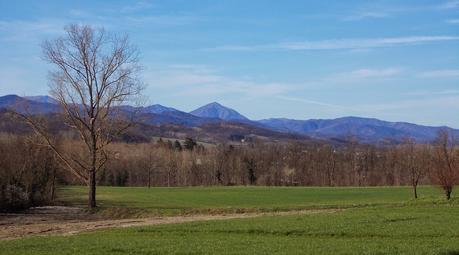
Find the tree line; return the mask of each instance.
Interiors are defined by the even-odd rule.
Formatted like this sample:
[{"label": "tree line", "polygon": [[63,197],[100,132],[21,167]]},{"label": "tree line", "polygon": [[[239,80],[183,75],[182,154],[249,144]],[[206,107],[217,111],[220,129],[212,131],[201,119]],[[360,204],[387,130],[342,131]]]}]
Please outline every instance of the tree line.
[{"label": "tree line", "polygon": [[237,145],[220,144],[208,146],[198,145],[190,138],[183,142],[167,140],[141,144],[116,143],[112,148],[115,154],[99,176],[101,185],[132,186],[186,186],[209,185],[252,185],[275,186],[385,186],[409,185],[413,187],[413,197],[418,198],[417,186],[421,184],[434,184],[443,188],[446,198],[450,199],[453,187],[459,182],[459,151],[453,140],[446,131],[441,131],[435,144],[418,144],[408,139],[403,144],[380,147],[373,145],[352,143],[342,146],[335,146],[325,143],[303,143],[299,142],[283,143],[253,143],[236,146]]},{"label": "tree line", "polygon": [[[148,187],[256,185],[269,186],[389,186],[408,185],[413,188],[413,197],[418,198],[417,186],[424,184],[437,185],[443,189],[446,198],[450,199],[454,185],[459,184],[459,149],[446,131],[442,131],[434,144],[417,144],[411,139],[400,145],[379,146],[350,142],[345,145],[335,146],[325,143],[304,143],[300,142],[280,143],[251,143],[238,145],[228,144],[201,144],[188,137],[186,140],[161,139],[147,143],[134,143],[116,142],[107,147],[108,160],[95,179],[98,185],[119,186],[143,186]],[[2,208],[22,208],[52,201],[55,196],[56,185],[79,184],[86,183],[70,172],[50,148],[43,145],[40,137],[35,135],[22,135],[0,134],[0,204]],[[63,153],[77,157],[85,157],[85,144],[71,136],[66,135],[56,138],[57,149]]]}]

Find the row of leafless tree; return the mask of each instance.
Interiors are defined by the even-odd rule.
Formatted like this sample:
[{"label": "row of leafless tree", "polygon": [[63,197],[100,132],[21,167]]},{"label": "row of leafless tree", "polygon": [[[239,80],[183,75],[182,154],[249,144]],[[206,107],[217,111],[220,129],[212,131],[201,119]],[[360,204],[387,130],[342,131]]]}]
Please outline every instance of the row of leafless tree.
[{"label": "row of leafless tree", "polygon": [[[291,143],[275,144],[258,143],[239,146],[221,144],[213,146],[187,146],[182,142],[157,142],[138,144],[117,143],[110,146],[110,159],[100,172],[98,178],[99,184],[121,186],[184,186],[207,185],[256,185],[279,186],[343,186],[412,185],[414,197],[418,197],[417,186],[421,184],[435,184],[443,188],[448,199],[451,197],[452,188],[459,182],[459,152],[446,132],[441,132],[436,143],[432,145],[420,144],[408,140],[403,144],[386,147],[381,147],[353,143],[338,147],[327,144],[308,143]],[[66,147],[74,150],[79,146],[67,145]],[[76,143],[76,141],[68,141],[67,143]]]},{"label": "row of leafless tree", "polygon": [[[328,144],[308,143],[257,143],[238,146],[221,144],[217,145],[198,145],[191,139],[184,141],[159,141],[148,143],[113,143],[107,150],[109,160],[100,171],[96,179],[99,185],[124,186],[149,186],[245,185],[290,186],[342,186],[409,185],[413,187],[413,197],[418,198],[417,186],[421,184],[433,184],[442,187],[448,200],[455,185],[459,183],[459,152],[452,139],[446,132],[441,132],[435,144],[417,144],[411,140],[399,145],[387,147],[379,147],[354,143],[337,147]],[[84,182],[69,170],[49,147],[43,145],[40,136],[23,136],[0,133],[0,208],[13,210],[23,208],[54,200],[56,184],[80,184]],[[71,137],[60,137],[57,150],[77,158],[86,156],[84,143]]]}]

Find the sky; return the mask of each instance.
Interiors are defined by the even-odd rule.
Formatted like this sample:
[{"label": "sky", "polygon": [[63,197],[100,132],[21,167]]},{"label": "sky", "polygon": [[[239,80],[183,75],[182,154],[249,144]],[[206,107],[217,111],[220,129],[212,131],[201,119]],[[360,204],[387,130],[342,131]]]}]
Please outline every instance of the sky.
[{"label": "sky", "polygon": [[446,125],[459,129],[459,0],[356,1],[239,0],[223,1],[210,0],[126,1],[42,1],[0,0],[0,94],[43,95],[48,93],[48,71],[52,68],[42,60],[41,41],[63,35],[64,26],[71,23],[86,24],[116,33],[126,33],[141,52],[142,76],[147,86],[144,92],[147,104],[160,104],[188,111],[214,101],[235,109],[251,119],[281,117],[297,119],[332,118],[347,116],[371,117],[391,121],[403,121],[435,126]]}]

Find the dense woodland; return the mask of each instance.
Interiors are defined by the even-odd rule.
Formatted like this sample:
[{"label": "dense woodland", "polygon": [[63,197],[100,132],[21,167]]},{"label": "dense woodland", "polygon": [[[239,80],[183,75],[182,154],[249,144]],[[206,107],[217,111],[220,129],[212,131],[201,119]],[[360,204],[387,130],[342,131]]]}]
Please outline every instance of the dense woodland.
[{"label": "dense woodland", "polygon": [[[412,195],[417,196],[415,186],[422,184],[434,184],[442,187],[449,199],[453,186],[459,181],[459,154],[451,138],[446,132],[442,132],[434,144],[417,144],[410,140],[398,145],[380,146],[361,144],[350,141],[344,145],[331,145],[327,143],[297,142],[255,142],[235,144],[201,144],[190,138],[183,140],[165,139],[157,139],[147,143],[138,143],[116,142],[109,146],[109,161],[98,173],[97,179],[98,185],[125,186],[163,186],[232,185],[301,186],[347,186],[410,185],[414,187]],[[16,135],[4,133],[0,135],[0,208],[18,209],[49,202],[55,198],[55,189],[57,185],[84,184],[66,169],[66,165],[35,135]],[[84,159],[86,155],[81,142],[68,135],[60,135],[57,143],[61,150]]]}]

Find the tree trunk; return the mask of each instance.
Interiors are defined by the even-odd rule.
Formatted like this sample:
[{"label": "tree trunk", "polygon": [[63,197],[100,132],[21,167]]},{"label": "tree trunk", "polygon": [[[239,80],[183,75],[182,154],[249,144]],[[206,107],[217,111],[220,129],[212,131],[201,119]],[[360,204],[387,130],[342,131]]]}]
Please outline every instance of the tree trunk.
[{"label": "tree trunk", "polygon": [[55,189],[56,175],[56,171],[57,170],[53,169],[52,183],[51,186],[52,184],[51,189],[51,201],[53,201],[54,203],[55,197]]},{"label": "tree trunk", "polygon": [[151,188],[151,170],[149,167],[148,174],[148,188]]},{"label": "tree trunk", "polygon": [[451,188],[449,188],[445,189],[445,191],[447,200],[450,200],[451,196],[452,190]]},{"label": "tree trunk", "polygon": [[417,185],[413,185],[413,191],[415,200],[416,199],[418,198],[417,189]]},{"label": "tree trunk", "polygon": [[[91,153],[91,168],[89,172],[89,190],[88,205],[89,209],[92,209],[96,207],[96,178],[97,146],[97,141],[94,124],[94,119],[95,118],[91,117],[91,144],[92,146],[90,151]],[[89,116],[93,116],[92,112]]]},{"label": "tree trunk", "polygon": [[170,187],[170,171],[168,171],[167,176],[167,187]]},{"label": "tree trunk", "polygon": [[96,207],[96,173],[95,169],[93,169],[90,171],[89,178],[89,192],[88,203],[88,207],[91,209]]}]

